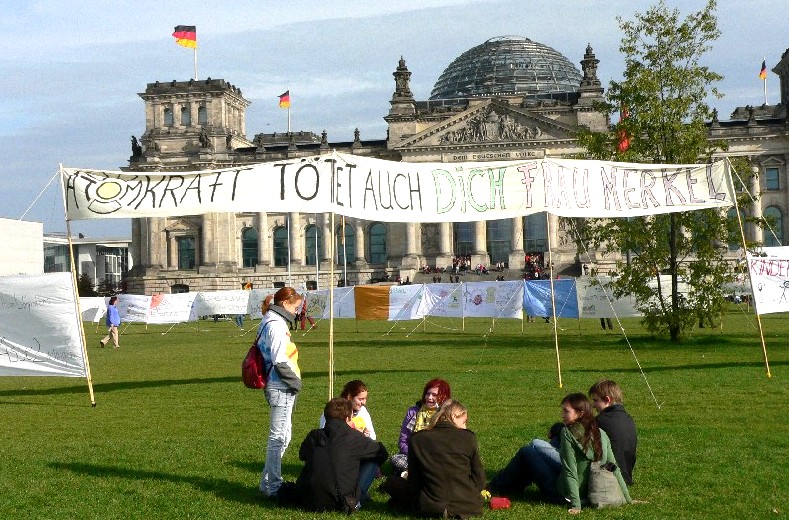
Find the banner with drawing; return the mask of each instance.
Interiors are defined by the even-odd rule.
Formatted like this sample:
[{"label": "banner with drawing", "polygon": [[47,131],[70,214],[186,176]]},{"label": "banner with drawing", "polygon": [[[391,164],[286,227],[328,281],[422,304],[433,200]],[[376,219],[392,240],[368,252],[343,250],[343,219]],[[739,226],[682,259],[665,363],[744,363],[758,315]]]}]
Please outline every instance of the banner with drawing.
[{"label": "banner with drawing", "polygon": [[765,314],[785,312],[789,311],[789,247],[764,247],[761,252],[761,256],[747,255],[747,260],[756,312],[760,315]]},{"label": "banner with drawing", "polygon": [[151,297],[151,306],[147,323],[154,324],[169,324],[195,321],[198,317],[195,311],[194,302],[200,293],[179,293],[175,294],[156,294]]},{"label": "banner with drawing", "polygon": [[79,316],[74,296],[73,278],[70,273],[48,273],[50,274],[0,277],[0,359],[0,376],[53,376],[86,377],[86,372]]},{"label": "banner with drawing", "polygon": [[423,309],[421,311],[423,315],[440,317],[463,318],[463,297],[462,284],[458,283],[434,283],[425,285],[422,302]]},{"label": "banner with drawing", "polygon": [[565,217],[626,217],[710,208],[725,208],[732,205],[733,190],[727,162],[686,165],[620,163],[593,160],[543,159],[516,161],[437,163],[398,162],[336,153],[235,167],[230,169],[183,172],[132,172],[60,168],[67,220],[156,217],[203,214],[210,212],[286,212],[333,213],[372,221],[393,222],[465,222],[511,218],[545,211]]},{"label": "banner with drawing", "polygon": [[594,278],[584,277],[576,279],[576,289],[578,297],[580,317],[589,318],[639,317],[642,313],[637,309],[635,299],[631,297],[614,298],[613,291],[608,285],[612,277],[604,276],[598,276]]},{"label": "banner with drawing", "polygon": [[523,280],[516,281],[492,282],[473,282],[463,283],[462,294],[464,306],[463,313],[464,317],[478,317],[511,318],[522,319],[523,293]]}]

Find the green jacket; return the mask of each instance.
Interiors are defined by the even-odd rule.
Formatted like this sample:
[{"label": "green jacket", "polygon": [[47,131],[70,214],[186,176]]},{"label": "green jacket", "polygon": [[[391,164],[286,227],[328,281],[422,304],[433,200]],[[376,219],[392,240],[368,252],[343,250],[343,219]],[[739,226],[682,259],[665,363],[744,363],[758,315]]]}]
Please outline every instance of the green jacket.
[{"label": "green jacket", "polygon": [[[562,428],[561,432],[560,455],[562,467],[557,485],[559,493],[569,501],[571,507],[580,509],[583,501],[585,504],[587,497],[587,489],[591,463],[594,459],[594,451],[590,445],[588,450],[584,450],[579,442],[571,432],[571,429],[582,428],[580,424],[576,423],[573,428]],[[601,428],[600,432],[603,456],[600,462],[605,463],[611,462],[616,464],[609,438]],[[629,504],[631,499],[618,466],[615,475],[626,499]]]}]

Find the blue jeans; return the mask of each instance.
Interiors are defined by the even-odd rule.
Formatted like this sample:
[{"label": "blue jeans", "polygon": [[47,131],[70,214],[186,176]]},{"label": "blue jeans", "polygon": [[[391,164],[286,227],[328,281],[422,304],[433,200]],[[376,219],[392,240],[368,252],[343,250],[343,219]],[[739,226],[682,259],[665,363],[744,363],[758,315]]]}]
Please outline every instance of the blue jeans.
[{"label": "blue jeans", "polygon": [[282,390],[266,386],[264,391],[266,399],[270,407],[270,426],[267,443],[265,466],[262,473],[259,488],[262,493],[267,496],[276,495],[283,481],[281,471],[281,465],[282,457],[291,440],[292,433],[291,418],[296,399],[296,393],[290,390]]},{"label": "blue jeans", "polygon": [[542,493],[552,500],[558,499],[557,483],[561,470],[560,452],[549,443],[541,439],[534,439],[527,445],[521,448],[510,461],[505,468],[495,475],[490,484],[491,491],[495,493],[519,493],[532,483],[536,484]]},{"label": "blue jeans", "polygon": [[238,313],[235,317],[235,323],[239,328],[243,328],[243,315],[239,314]]},{"label": "blue jeans", "polygon": [[379,466],[373,462],[362,462],[360,465],[358,480],[358,486],[360,490],[360,503],[362,504],[370,500],[368,492],[371,485],[374,480]]}]

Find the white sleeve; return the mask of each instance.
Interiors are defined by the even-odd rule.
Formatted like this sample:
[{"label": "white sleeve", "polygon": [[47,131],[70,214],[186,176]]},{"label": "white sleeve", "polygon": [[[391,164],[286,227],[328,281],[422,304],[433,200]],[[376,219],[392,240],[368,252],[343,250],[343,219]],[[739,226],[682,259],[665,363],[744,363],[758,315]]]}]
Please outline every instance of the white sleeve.
[{"label": "white sleeve", "polygon": [[369,438],[373,440],[377,440],[376,438],[376,434],[374,429],[372,420],[368,411],[364,405],[360,409],[357,415],[362,417],[364,419],[365,425],[369,433]]},{"label": "white sleeve", "polygon": [[319,421],[319,428],[323,428],[325,425],[326,421],[325,416],[321,413]]}]

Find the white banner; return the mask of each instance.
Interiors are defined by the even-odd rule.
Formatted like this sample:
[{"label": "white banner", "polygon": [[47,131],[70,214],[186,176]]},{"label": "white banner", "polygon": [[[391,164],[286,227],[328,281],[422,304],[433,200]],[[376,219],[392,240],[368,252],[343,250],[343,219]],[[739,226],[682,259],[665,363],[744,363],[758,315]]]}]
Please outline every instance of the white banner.
[{"label": "white banner", "polygon": [[419,311],[425,315],[441,317],[463,318],[463,286],[459,283],[434,283],[432,284],[426,284],[422,302],[424,308]]},{"label": "white banner", "polygon": [[198,317],[215,315],[219,314],[232,315],[240,314],[245,315],[248,310],[248,302],[250,291],[244,290],[228,290],[226,291],[199,292],[197,297],[194,301],[194,312]]},{"label": "white banner", "polygon": [[396,285],[390,286],[389,299],[390,304],[389,309],[389,321],[400,321],[420,319],[425,315],[421,313],[424,284],[418,284],[416,285]]},{"label": "white banner", "polygon": [[152,296],[148,323],[153,324],[166,324],[179,323],[197,320],[198,317],[195,311],[194,301],[200,293],[179,293],[175,294],[156,294]]},{"label": "white banner", "polygon": [[[334,289],[334,318],[355,318],[355,306],[354,287],[339,287]],[[307,315],[317,319],[329,319],[329,289],[313,291],[307,292]]]},{"label": "white banner", "polygon": [[631,297],[614,298],[612,289],[606,286],[611,282],[611,277],[605,276],[596,276],[598,283],[593,285],[594,278],[584,277],[576,279],[576,288],[579,303],[580,317],[589,318],[638,317],[642,315],[636,307],[635,299]]},{"label": "white banner", "polygon": [[762,249],[763,256],[755,256],[748,254],[747,259],[756,311],[759,315],[789,311],[789,247],[766,247]]},{"label": "white banner", "polygon": [[105,297],[79,297],[80,309],[83,321],[91,321],[95,323],[99,322],[106,312],[107,302]]},{"label": "white banner", "polygon": [[523,281],[490,282],[467,282],[462,284],[464,307],[464,316],[471,317],[513,318],[522,319],[523,301]]},{"label": "white banner", "polygon": [[71,273],[49,273],[51,274],[0,277],[0,376],[55,376],[86,377],[85,363],[80,329],[81,321],[77,308]]},{"label": "white banner", "polygon": [[499,162],[437,163],[396,162],[345,154],[332,154],[243,166],[221,170],[165,173],[147,173],[63,168],[61,174],[68,219],[131,218],[203,214],[209,212],[283,212],[334,213],[373,221],[396,222],[466,222],[509,218],[545,211],[566,217],[623,217],[732,206],[733,190],[727,162],[721,161],[708,165],[636,164],[586,160],[550,159]]},{"label": "white banner", "polygon": [[151,296],[126,294],[119,294],[116,304],[122,322],[133,323],[148,323],[151,307]]}]

